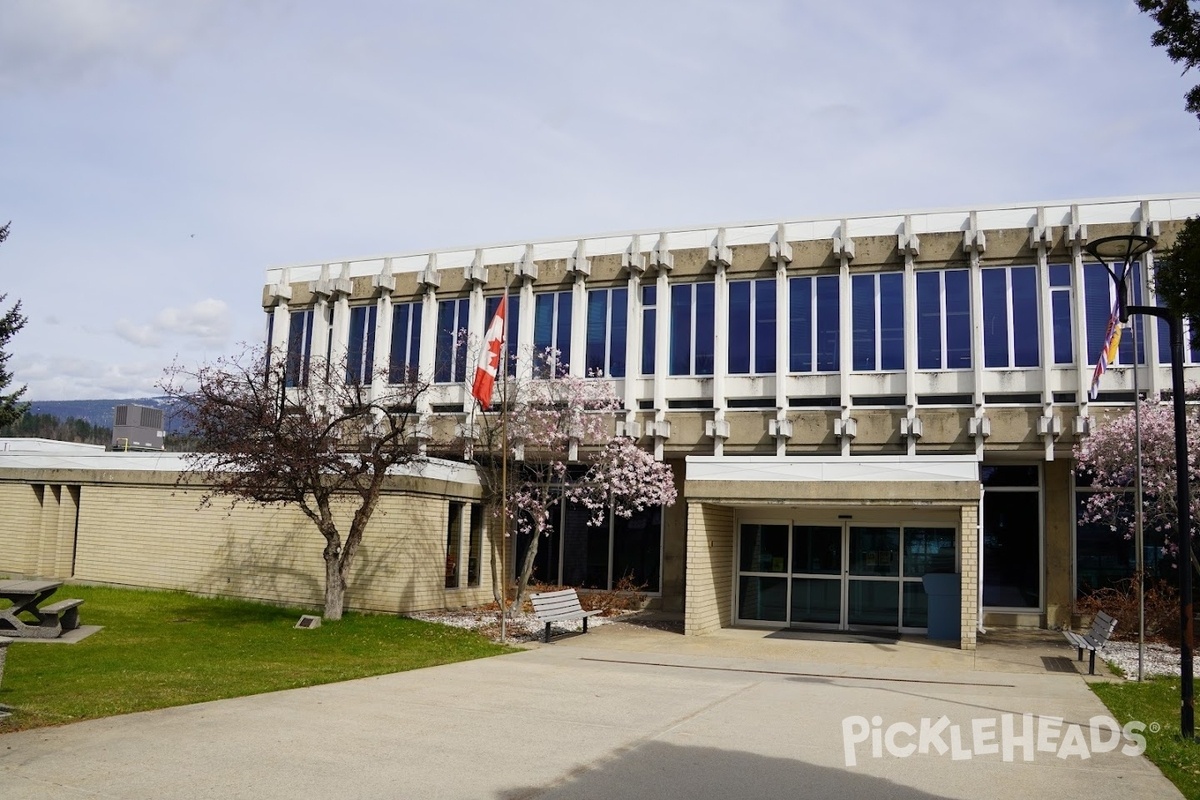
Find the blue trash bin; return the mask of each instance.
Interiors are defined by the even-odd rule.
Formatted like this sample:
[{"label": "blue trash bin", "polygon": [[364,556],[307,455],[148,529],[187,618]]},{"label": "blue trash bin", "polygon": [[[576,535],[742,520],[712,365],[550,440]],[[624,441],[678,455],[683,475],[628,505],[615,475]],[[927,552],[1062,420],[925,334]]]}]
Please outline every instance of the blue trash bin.
[{"label": "blue trash bin", "polygon": [[928,573],[923,576],[923,586],[928,598],[927,637],[934,640],[961,641],[961,576],[957,573]]}]

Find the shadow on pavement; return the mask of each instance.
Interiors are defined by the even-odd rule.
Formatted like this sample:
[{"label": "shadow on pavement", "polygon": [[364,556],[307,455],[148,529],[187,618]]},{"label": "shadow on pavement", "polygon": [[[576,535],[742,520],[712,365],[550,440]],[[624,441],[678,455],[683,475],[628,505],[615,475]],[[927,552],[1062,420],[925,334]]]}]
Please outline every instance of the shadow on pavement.
[{"label": "shadow on pavement", "polygon": [[938,796],[855,771],[814,765],[795,759],[770,757],[709,747],[687,747],[660,741],[651,741],[626,750],[597,764],[581,767],[551,785],[520,787],[498,793],[500,800],[613,800],[655,798],[737,798],[741,800],[776,800],[789,797],[860,798],[886,797],[892,800],[921,800]]}]

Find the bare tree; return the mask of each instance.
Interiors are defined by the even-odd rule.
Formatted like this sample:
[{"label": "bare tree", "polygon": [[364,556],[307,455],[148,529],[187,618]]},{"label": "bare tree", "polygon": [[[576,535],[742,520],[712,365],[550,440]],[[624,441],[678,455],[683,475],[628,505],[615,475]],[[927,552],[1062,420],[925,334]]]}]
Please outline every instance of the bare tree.
[{"label": "bare tree", "polygon": [[[428,387],[410,373],[401,383],[389,384],[386,375],[377,377],[373,393],[369,375],[360,383],[342,369],[314,358],[303,370],[289,369],[283,358],[271,359],[265,348],[248,348],[239,356],[225,358],[191,371],[175,366],[160,385],[175,402],[182,424],[192,438],[195,452],[184,455],[190,470],[209,487],[203,502],[208,503],[218,494],[261,505],[294,505],[301,510],[324,536],[325,590],[324,618],[341,619],[351,567],[388,477],[394,467],[419,462],[417,399]],[[343,536],[335,509],[342,504],[353,509],[349,530]]]}]

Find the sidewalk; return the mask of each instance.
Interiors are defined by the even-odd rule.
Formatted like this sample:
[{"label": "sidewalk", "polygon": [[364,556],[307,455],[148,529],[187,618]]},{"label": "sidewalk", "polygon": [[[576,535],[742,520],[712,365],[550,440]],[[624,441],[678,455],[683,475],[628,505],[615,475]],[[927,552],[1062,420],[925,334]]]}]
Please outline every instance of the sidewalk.
[{"label": "sidewalk", "polygon": [[[1181,796],[1150,762],[1115,751],[1067,758],[1018,746],[1008,764],[1001,753],[963,756],[962,750],[895,757],[881,742],[889,725],[948,717],[970,750],[972,722],[1028,713],[1086,726],[1092,716],[1107,713],[1076,672],[1052,671],[1040,659],[1070,652],[1031,646],[1026,653],[983,647],[973,654],[924,642],[872,639],[827,641],[798,635],[736,630],[696,638],[621,623],[597,627],[585,636],[567,636],[513,655],[361,680],[0,736],[0,796],[6,798],[504,798],[778,798],[782,797],[1015,798],[1054,795],[1111,798]],[[845,719],[862,717],[862,742],[846,746]],[[872,755],[873,731],[879,731],[882,757]],[[952,745],[948,729],[939,738]]]}]

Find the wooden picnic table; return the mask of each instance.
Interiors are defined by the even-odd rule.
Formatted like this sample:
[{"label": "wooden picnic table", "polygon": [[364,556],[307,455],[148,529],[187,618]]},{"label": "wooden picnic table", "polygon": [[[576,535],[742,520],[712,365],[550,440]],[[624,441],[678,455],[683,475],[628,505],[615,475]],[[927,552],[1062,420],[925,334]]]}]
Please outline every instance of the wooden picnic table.
[{"label": "wooden picnic table", "polygon": [[[0,580],[0,599],[11,600],[12,606],[0,610],[0,636],[8,636],[30,638],[57,638],[65,631],[78,627],[78,607],[83,601],[74,599],[61,601],[48,606],[41,605],[62,586],[63,581],[51,580],[29,579],[25,580]],[[26,613],[26,620],[20,617]]]}]

